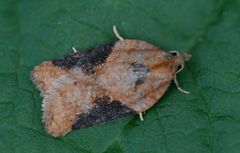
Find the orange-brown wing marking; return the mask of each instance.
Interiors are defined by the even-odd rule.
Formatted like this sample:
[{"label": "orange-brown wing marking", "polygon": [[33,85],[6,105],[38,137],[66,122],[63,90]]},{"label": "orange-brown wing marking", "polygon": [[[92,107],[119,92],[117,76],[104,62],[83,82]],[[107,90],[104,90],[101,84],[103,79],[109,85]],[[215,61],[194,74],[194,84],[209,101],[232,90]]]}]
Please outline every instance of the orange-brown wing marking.
[{"label": "orange-brown wing marking", "polygon": [[113,52],[117,52],[119,51],[123,52],[140,51],[157,51],[162,50],[162,49],[158,47],[144,41],[136,40],[130,40],[126,39],[126,40],[117,41],[115,44],[113,51]]},{"label": "orange-brown wing marking", "polygon": [[46,91],[46,95],[44,96],[43,105],[44,114],[43,115],[43,122],[45,122],[45,128],[48,133],[54,136],[64,135],[71,131],[77,114],[82,113],[88,112],[90,108],[91,108],[95,105],[92,103],[95,99],[95,98],[102,95],[104,91],[97,86],[95,81],[84,74],[80,74],[76,75],[72,75],[70,74],[64,75],[57,79],[50,88]]},{"label": "orange-brown wing marking", "polygon": [[139,113],[140,113],[147,110],[148,109],[154,105],[158,100],[159,99],[161,98],[168,88],[170,84],[171,81],[170,81],[163,83],[154,91],[148,94],[143,97],[141,97],[135,102],[129,105],[132,108]]},{"label": "orange-brown wing marking", "polygon": [[[163,51],[146,51],[137,59],[144,59],[138,61],[142,63],[133,63],[132,56],[125,56],[126,54],[122,52],[120,60],[125,61],[125,62],[118,61],[118,59],[114,59],[110,62],[107,61],[105,65],[105,69],[98,79],[100,86],[105,89],[114,100],[118,100],[125,104],[129,106],[136,111],[141,112],[142,110],[146,110],[148,106],[152,106],[158,99],[149,99],[150,96],[148,96],[148,99],[144,101],[142,97],[145,97],[156,90],[160,87],[162,87],[165,92],[166,83],[168,84],[172,80],[175,73],[174,65],[174,61],[164,56],[165,52]],[[145,58],[149,58],[146,61]],[[150,104],[144,104],[148,102]],[[136,51],[135,53],[140,53]],[[110,58],[114,56],[110,56]]]},{"label": "orange-brown wing marking", "polygon": [[107,59],[106,62],[123,63],[141,63],[147,65],[158,58],[166,57],[170,55],[167,51],[165,51],[158,47],[143,41],[135,40],[121,40],[123,41],[118,41],[116,42],[112,52]]},{"label": "orange-brown wing marking", "polygon": [[51,61],[46,61],[48,62],[45,62],[40,65],[35,67],[33,71],[32,71],[30,76],[33,81],[41,91],[41,93],[42,97],[49,88],[52,84],[52,82],[55,82],[59,77],[68,73],[67,71],[63,70],[60,68],[53,65]]},{"label": "orange-brown wing marking", "polygon": [[175,74],[174,63],[173,61],[167,58],[162,58],[161,60],[157,60],[148,65],[149,67],[150,75],[147,77],[142,85],[137,86],[136,92],[137,94],[144,93],[138,100],[131,104],[130,105],[131,108],[133,108],[140,113],[146,110],[151,107],[154,103],[156,103],[158,99],[162,97],[166,90],[167,90],[174,75]]}]

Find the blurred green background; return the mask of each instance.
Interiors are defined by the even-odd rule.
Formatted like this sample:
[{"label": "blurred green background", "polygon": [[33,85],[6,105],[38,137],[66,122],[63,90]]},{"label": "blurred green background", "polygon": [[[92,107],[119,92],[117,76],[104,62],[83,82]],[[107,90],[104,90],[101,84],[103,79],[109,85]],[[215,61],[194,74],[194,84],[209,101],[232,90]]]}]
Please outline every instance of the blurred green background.
[{"label": "blurred green background", "polygon": [[[71,0],[67,1],[61,0],[0,0],[0,113],[0,152],[7,152],[124,152],[128,153],[139,152],[197,152],[201,153],[230,152],[239,152],[240,148],[240,37],[240,0],[130,0],[82,0],[77,1]],[[160,47],[165,50],[178,50],[181,54],[186,53],[192,54],[190,61],[186,62],[184,70],[178,74],[179,85],[184,89],[191,91],[190,96],[180,92],[173,83],[161,99],[143,115],[145,120],[141,122],[138,115],[132,116],[105,124],[82,130],[75,130],[63,137],[53,138],[44,131],[44,125],[41,121],[42,114],[40,93],[35,87],[29,78],[30,71],[36,66],[45,61],[62,57],[72,52],[71,47],[74,46],[80,50],[112,42],[118,40],[112,30],[113,24],[117,26],[118,31],[123,38],[143,40]]]}]

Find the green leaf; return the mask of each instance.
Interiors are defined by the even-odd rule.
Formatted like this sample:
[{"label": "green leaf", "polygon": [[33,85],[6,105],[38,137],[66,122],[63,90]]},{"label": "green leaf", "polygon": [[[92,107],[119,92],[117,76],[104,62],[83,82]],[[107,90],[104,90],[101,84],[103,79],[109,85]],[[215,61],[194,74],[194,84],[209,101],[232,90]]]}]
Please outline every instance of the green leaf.
[{"label": "green leaf", "polygon": [[[31,0],[1,0],[0,5],[0,110],[0,152],[132,152],[239,152],[240,148],[240,55],[240,0],[203,0],[199,1],[187,0],[132,0],[128,1],[104,0],[63,1],[57,0],[47,1]],[[181,54],[186,53],[192,54],[192,58],[185,64],[185,69],[178,74],[179,85],[184,89],[192,92],[188,95],[180,92],[173,83],[161,99],[143,115],[145,121],[141,122],[138,115],[132,116],[105,124],[82,130],[75,130],[63,137],[53,138],[44,131],[44,125],[41,121],[42,114],[40,93],[29,78],[30,71],[42,62],[62,57],[72,52],[71,47],[73,46],[80,50],[111,42],[118,40],[112,30],[113,24],[117,26],[118,31],[123,38],[144,40],[152,44],[159,46],[165,50],[178,50]]]}]

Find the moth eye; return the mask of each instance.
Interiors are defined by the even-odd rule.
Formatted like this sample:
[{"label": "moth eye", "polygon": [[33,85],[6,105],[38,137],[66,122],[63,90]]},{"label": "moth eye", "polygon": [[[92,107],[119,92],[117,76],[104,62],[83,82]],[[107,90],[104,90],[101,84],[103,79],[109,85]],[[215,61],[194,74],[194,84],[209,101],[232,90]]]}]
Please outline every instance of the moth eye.
[{"label": "moth eye", "polygon": [[177,68],[179,71],[182,67],[182,65],[179,65]]},{"label": "moth eye", "polygon": [[177,53],[173,52],[175,53],[172,53],[172,56],[177,56]]}]

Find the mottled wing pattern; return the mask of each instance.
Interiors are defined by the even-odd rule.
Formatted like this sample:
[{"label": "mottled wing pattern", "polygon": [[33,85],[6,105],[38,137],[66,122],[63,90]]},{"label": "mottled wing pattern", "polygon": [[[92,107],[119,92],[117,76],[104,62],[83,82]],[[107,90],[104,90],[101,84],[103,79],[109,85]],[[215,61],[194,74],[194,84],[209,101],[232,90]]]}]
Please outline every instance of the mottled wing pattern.
[{"label": "mottled wing pattern", "polygon": [[133,40],[123,40],[108,44],[99,46],[69,55],[65,57],[51,61],[45,62],[37,67],[32,71],[31,78],[40,90],[44,98],[43,103],[43,122],[45,122],[45,128],[48,133],[55,136],[65,135],[73,129],[84,128],[104,123],[144,111],[151,107],[164,93],[168,87],[175,73],[174,64],[168,53],[155,46],[143,41]]}]

